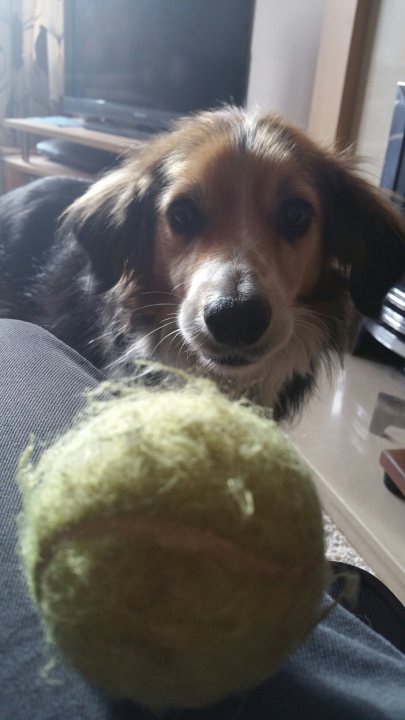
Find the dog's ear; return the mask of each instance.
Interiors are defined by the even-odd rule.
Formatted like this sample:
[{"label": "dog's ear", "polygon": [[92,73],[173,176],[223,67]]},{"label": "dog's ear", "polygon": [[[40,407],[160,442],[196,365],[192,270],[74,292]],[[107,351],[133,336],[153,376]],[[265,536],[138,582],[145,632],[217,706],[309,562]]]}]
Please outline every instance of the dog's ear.
[{"label": "dog's ear", "polygon": [[145,286],[152,266],[153,243],[154,205],[153,200],[155,183],[150,168],[141,168],[135,159],[123,163],[121,167],[107,174],[91,186],[86,193],[70,206],[63,219],[62,231],[72,233],[85,250],[89,258],[97,284],[97,290],[102,293],[114,286],[125,271],[136,274]]},{"label": "dog's ear", "polygon": [[329,156],[323,166],[321,182],[321,192],[325,200],[325,238],[329,254],[349,275],[349,286],[351,297],[358,310],[363,314],[370,317],[378,317],[384,296],[405,271],[405,221],[389,199],[377,188],[368,183],[354,172],[346,161]]}]

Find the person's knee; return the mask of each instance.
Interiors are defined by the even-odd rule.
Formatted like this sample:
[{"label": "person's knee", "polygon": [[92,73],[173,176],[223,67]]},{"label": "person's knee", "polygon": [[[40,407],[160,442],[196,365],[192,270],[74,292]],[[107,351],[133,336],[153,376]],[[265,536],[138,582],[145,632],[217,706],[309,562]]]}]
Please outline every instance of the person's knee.
[{"label": "person's knee", "polygon": [[48,331],[41,327],[25,321],[5,318],[0,319],[0,337],[2,342],[20,343],[21,342],[45,339],[48,339],[52,337]]}]

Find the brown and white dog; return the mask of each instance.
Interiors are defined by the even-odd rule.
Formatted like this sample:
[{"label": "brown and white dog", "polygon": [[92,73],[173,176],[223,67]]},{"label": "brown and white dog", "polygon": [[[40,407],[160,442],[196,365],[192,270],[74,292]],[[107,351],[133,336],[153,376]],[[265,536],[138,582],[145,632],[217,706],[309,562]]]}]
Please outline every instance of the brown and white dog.
[{"label": "brown and white dog", "polygon": [[[405,231],[403,221],[379,192],[354,173],[342,159],[321,149],[278,117],[266,113],[248,114],[236,108],[201,113],[178,123],[172,132],[152,139],[119,167],[87,188],[84,183],[66,178],[41,180],[0,199],[0,316],[18,318],[41,324],[107,372],[127,373],[136,359],[147,358],[212,376],[224,390],[236,395],[245,394],[264,405],[273,406],[277,419],[291,416],[313,387],[320,364],[345,350],[352,304],[364,315],[377,316],[384,295],[405,269]],[[58,217],[68,206],[60,229],[56,232]]]}]

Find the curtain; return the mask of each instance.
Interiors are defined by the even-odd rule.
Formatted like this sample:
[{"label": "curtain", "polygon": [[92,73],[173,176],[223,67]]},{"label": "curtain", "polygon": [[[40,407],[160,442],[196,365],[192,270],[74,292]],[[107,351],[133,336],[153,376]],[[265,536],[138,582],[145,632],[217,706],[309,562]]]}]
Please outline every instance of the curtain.
[{"label": "curtain", "polygon": [[63,0],[0,0],[0,145],[10,144],[10,133],[4,128],[3,121],[5,117],[22,117],[55,114],[61,112],[61,101],[63,93]]}]

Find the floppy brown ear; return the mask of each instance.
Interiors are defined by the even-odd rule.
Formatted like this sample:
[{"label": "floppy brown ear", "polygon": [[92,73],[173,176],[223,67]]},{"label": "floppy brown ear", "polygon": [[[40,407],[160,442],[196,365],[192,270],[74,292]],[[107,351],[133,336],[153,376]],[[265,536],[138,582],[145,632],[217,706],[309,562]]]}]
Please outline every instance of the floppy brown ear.
[{"label": "floppy brown ear", "polygon": [[325,166],[326,171],[321,181],[323,194],[325,198],[325,225],[327,246],[330,254],[349,274],[349,286],[351,297],[358,310],[364,315],[371,317],[378,317],[383,299],[387,292],[398,280],[405,271],[405,221],[389,199],[379,190],[355,174],[344,162],[337,159],[329,158]]},{"label": "floppy brown ear", "polygon": [[153,202],[154,179],[148,171],[141,172],[135,160],[125,162],[119,169],[109,173],[94,183],[84,195],[71,205],[64,217],[63,230],[71,232],[86,251],[96,278],[98,291],[103,292],[114,286],[126,270],[136,272],[136,276],[146,284],[152,265],[154,209]]}]

